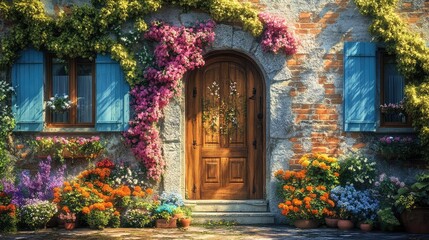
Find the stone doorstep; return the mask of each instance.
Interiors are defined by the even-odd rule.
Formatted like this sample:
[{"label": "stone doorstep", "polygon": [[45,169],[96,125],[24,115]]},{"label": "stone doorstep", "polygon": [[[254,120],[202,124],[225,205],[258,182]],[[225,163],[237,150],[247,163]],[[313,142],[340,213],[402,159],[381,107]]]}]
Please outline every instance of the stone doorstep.
[{"label": "stone doorstep", "polygon": [[275,223],[274,214],[268,212],[268,202],[264,200],[186,200],[184,205],[192,207],[193,211],[192,217],[193,219],[193,223],[199,224],[203,224],[209,221],[218,221],[223,220],[230,221],[234,221],[240,224],[271,224]]},{"label": "stone doorstep", "polygon": [[254,224],[274,224],[275,222],[274,218],[274,214],[267,212],[194,212],[192,215],[192,224],[203,224],[209,221],[221,221],[219,220],[233,221],[239,224],[251,225]]},{"label": "stone doorstep", "polygon": [[184,204],[193,208],[193,212],[268,212],[268,202],[264,200],[186,200]]}]

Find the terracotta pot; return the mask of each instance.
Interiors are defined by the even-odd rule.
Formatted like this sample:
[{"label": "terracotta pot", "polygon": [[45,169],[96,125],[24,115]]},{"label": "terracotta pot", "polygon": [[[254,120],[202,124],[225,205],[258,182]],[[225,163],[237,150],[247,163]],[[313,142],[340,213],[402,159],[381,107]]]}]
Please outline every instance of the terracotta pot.
[{"label": "terracotta pot", "polygon": [[333,218],[325,218],[325,223],[327,227],[332,228],[337,228],[337,224],[339,219]]},{"label": "terracotta pot", "polygon": [[401,220],[407,232],[414,233],[424,234],[429,233],[429,208],[414,208],[416,209],[407,210],[403,211],[401,215]]},{"label": "terracotta pot", "polygon": [[156,222],[156,228],[176,228],[177,226],[177,220],[176,218],[172,218],[167,221],[167,219],[157,219]]},{"label": "terracotta pot", "polygon": [[189,227],[191,223],[191,219],[189,218],[183,218],[179,220],[180,222],[180,226],[184,228],[188,228]]},{"label": "terracotta pot", "polygon": [[304,229],[317,228],[319,224],[318,223],[316,220],[312,219],[308,220],[303,219],[299,219],[294,221],[294,226],[298,228]]},{"label": "terracotta pot", "polygon": [[373,227],[371,224],[363,223],[362,222],[359,226],[362,231],[367,232],[371,231]]},{"label": "terracotta pot", "polygon": [[350,220],[344,220],[340,219],[337,224],[338,228],[342,230],[349,230],[353,228],[354,226],[353,222]]},{"label": "terracotta pot", "polygon": [[64,224],[64,228],[67,230],[73,230],[75,227],[75,222],[65,222]]}]

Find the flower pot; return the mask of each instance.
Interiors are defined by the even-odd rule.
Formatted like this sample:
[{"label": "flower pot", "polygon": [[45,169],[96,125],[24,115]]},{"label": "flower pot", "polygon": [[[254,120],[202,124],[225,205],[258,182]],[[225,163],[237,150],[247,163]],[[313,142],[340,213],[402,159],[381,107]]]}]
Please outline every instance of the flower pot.
[{"label": "flower pot", "polygon": [[189,218],[183,218],[179,220],[180,222],[180,226],[184,228],[188,228],[189,227],[191,223],[191,219]]},{"label": "flower pot", "polygon": [[373,227],[371,224],[365,223],[361,223],[360,222],[359,227],[362,231],[367,232],[371,231]]},{"label": "flower pot", "polygon": [[416,209],[407,210],[403,211],[401,215],[401,220],[407,232],[413,233],[417,233],[422,234],[429,233],[429,208],[414,208]]},{"label": "flower pot", "polygon": [[325,223],[327,227],[332,228],[337,228],[337,224],[339,220],[340,219],[332,218],[325,218]]},{"label": "flower pot", "polygon": [[64,224],[64,228],[67,230],[73,230],[75,227],[75,222],[65,222]]},{"label": "flower pot", "polygon": [[319,224],[318,223],[316,220],[312,219],[307,220],[303,219],[299,219],[294,221],[294,226],[298,228],[304,229],[317,228]]},{"label": "flower pot", "polygon": [[176,228],[177,226],[177,220],[176,218],[172,218],[168,220],[166,219],[157,219],[156,222],[156,228]]},{"label": "flower pot", "polygon": [[338,228],[342,230],[349,230],[353,228],[354,226],[353,222],[350,220],[346,220],[340,219],[337,224]]}]

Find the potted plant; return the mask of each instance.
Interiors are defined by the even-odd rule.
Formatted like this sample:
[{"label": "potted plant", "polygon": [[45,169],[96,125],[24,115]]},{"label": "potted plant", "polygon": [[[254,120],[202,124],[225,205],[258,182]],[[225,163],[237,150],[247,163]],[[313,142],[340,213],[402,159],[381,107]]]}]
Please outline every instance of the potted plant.
[{"label": "potted plant", "polygon": [[413,233],[429,233],[429,222],[427,221],[429,218],[429,173],[423,173],[417,176],[417,181],[409,187],[404,187],[398,190],[398,195],[394,197],[396,198],[395,205],[401,214],[401,219],[407,231]]},{"label": "potted plant", "polygon": [[381,138],[376,142],[376,150],[381,157],[386,160],[404,160],[416,158],[420,155],[420,149],[417,140],[411,137],[407,136],[403,137],[404,136],[385,136]]},{"label": "potted plant", "polygon": [[76,214],[69,211],[65,211],[67,212],[61,212],[58,217],[59,217],[60,220],[64,222],[64,228],[67,230],[71,230],[75,228],[76,220]]},{"label": "potted plant", "polygon": [[171,204],[160,204],[155,210],[156,227],[159,228],[176,228],[177,226],[177,219],[173,217],[173,213],[176,208],[177,208],[175,205]]},{"label": "potted plant", "polygon": [[57,207],[55,204],[48,201],[44,201],[37,199],[29,199],[20,209],[20,215],[21,221],[28,229],[33,230],[45,228],[48,222],[54,215],[57,211]]},{"label": "potted plant", "polygon": [[352,184],[356,189],[363,190],[367,189],[369,185],[370,186],[374,184],[376,175],[376,162],[356,153],[354,153],[342,158],[339,162],[340,168],[339,173],[339,177],[340,185],[344,186]]},{"label": "potted plant", "polygon": [[275,174],[278,184],[278,191],[283,201],[277,206],[281,209],[281,213],[286,216],[289,221],[299,228],[312,228],[317,227],[321,219],[331,211],[328,209],[333,207],[334,203],[329,196],[329,190],[334,186],[338,184],[338,164],[336,158],[331,158],[326,155],[314,154],[302,156],[299,162],[304,169],[300,171],[289,171],[278,170]]},{"label": "potted plant", "polygon": [[187,228],[190,226],[192,219],[191,217],[192,213],[192,209],[190,207],[186,206],[185,207],[181,207],[183,213],[183,217],[179,219],[180,226],[186,229]]},{"label": "potted plant", "polygon": [[354,227],[354,221],[364,220],[374,220],[376,217],[376,213],[379,208],[379,204],[378,200],[373,197],[371,193],[367,190],[362,191],[360,190],[356,190],[353,185],[346,185],[345,187],[339,186],[335,187],[331,192],[331,197],[337,203],[336,208],[339,213],[340,219],[338,222],[338,228],[344,230],[348,230]]},{"label": "potted plant", "polygon": [[64,96],[58,96],[60,95],[56,94],[47,101],[46,102],[47,107],[49,108],[51,112],[56,113],[63,113],[72,107],[72,103],[70,100],[68,95],[64,94],[62,95]]}]

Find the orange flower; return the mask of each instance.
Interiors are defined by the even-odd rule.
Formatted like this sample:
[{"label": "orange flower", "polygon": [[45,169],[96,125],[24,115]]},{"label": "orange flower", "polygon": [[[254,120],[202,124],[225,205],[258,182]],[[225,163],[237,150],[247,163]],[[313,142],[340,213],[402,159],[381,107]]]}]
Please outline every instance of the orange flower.
[{"label": "orange flower", "polygon": [[82,195],[84,198],[89,198],[90,196],[90,194],[88,192],[84,191],[83,190]]},{"label": "orange flower", "polygon": [[334,201],[333,201],[329,199],[328,199],[327,203],[332,207],[336,206],[335,205]]},{"label": "orange flower", "polygon": [[89,214],[90,210],[88,207],[83,207],[82,209],[82,213],[85,214]]},{"label": "orange flower", "polygon": [[315,197],[316,199],[317,195],[313,193],[308,195],[310,196],[310,197],[314,199]]},{"label": "orange flower", "polygon": [[285,202],[285,204],[289,206],[292,205],[292,202],[288,200],[288,201]]},{"label": "orange flower", "polygon": [[283,175],[284,173],[285,172],[281,169],[277,170],[274,174],[276,176]]},{"label": "orange flower", "polygon": [[313,187],[311,186],[306,186],[306,190],[311,192],[312,190],[313,192]]},{"label": "orange flower", "polygon": [[120,216],[120,213],[117,211],[116,210],[113,214],[116,216]]},{"label": "orange flower", "polygon": [[297,207],[293,207],[293,211],[295,212],[299,212],[299,208]]},{"label": "orange flower", "polygon": [[334,175],[337,177],[339,177],[339,173],[338,172],[334,172]]},{"label": "orange flower", "polygon": [[325,201],[327,200],[326,197],[322,196],[321,195],[320,200]]},{"label": "orange flower", "polygon": [[310,202],[312,199],[309,197],[305,197],[304,200],[306,202]]},{"label": "orange flower", "polygon": [[70,213],[70,208],[69,210],[68,206],[63,206],[62,209],[64,212],[69,213]]},{"label": "orange flower", "polygon": [[64,187],[64,192],[69,192],[73,190],[71,186],[68,186]]},{"label": "orange flower", "polygon": [[150,195],[153,194],[153,189],[149,188],[147,190],[146,188],[146,193]]},{"label": "orange flower", "polygon": [[313,209],[312,212],[312,214],[317,215],[318,214],[318,210],[317,209]]},{"label": "orange flower", "polygon": [[142,190],[140,186],[135,186],[134,189],[134,191],[139,192],[143,191]]},{"label": "orange flower", "polygon": [[310,209],[311,207],[311,205],[307,205],[309,204],[305,205],[306,210],[307,209]]}]

